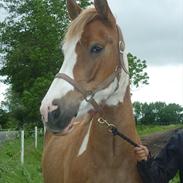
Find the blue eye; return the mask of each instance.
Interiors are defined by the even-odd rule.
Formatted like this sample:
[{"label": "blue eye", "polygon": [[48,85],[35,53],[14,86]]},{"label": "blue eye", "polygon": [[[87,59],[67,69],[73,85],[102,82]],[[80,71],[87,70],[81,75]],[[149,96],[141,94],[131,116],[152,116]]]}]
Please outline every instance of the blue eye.
[{"label": "blue eye", "polygon": [[100,45],[95,45],[91,47],[90,51],[92,54],[96,54],[100,53],[103,49],[104,48]]}]

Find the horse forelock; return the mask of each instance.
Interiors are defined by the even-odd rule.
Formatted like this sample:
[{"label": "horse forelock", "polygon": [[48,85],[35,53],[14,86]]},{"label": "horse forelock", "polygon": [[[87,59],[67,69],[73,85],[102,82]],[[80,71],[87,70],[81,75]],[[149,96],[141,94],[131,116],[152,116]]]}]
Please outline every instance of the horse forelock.
[{"label": "horse forelock", "polygon": [[75,19],[73,20],[69,26],[66,34],[64,40],[64,42],[68,42],[72,39],[74,38],[72,37],[81,37],[82,34],[84,30],[84,27],[90,22],[97,16],[97,13],[95,8],[90,8],[82,10],[81,14]]}]

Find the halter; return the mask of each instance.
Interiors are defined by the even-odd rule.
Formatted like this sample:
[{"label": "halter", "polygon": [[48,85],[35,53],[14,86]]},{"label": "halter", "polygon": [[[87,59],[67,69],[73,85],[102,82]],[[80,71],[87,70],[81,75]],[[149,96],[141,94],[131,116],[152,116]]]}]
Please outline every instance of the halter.
[{"label": "halter", "polygon": [[[116,79],[117,79],[117,85],[115,89],[115,92],[119,87],[119,82],[121,75],[121,73],[122,69],[123,69],[125,73],[129,75],[129,73],[125,67],[125,65],[123,61],[123,57],[125,45],[123,39],[122,33],[118,25],[117,26],[119,41],[119,46],[118,44],[119,53],[120,57],[119,62],[115,69],[113,73],[106,78],[102,83],[100,83],[95,90],[90,90],[90,91],[83,89],[79,83],[78,83],[73,79],[67,75],[63,73],[57,73],[55,77],[56,78],[62,79],[64,80],[73,86],[77,91],[81,93],[86,102],[90,103],[93,107],[95,110],[95,114],[96,112],[99,113],[101,116],[102,114],[102,109],[100,105],[98,104],[94,98],[95,94],[99,91],[103,90],[104,89],[108,86]],[[122,133],[120,133],[114,124],[110,123],[106,120],[104,118],[100,117],[101,118],[98,118],[97,122],[102,125],[105,125],[110,132],[115,136],[117,135],[130,144],[136,147],[139,145],[136,143]]]}]

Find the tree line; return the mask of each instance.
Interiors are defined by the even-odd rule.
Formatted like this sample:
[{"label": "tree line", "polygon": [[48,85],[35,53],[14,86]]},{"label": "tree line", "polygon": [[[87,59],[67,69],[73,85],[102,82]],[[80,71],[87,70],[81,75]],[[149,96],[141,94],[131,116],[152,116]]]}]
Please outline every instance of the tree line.
[{"label": "tree line", "polygon": [[159,102],[149,103],[134,102],[133,106],[134,108],[134,113],[136,121],[139,124],[155,124],[166,125],[179,123],[183,123],[183,107],[178,104],[173,103],[167,104],[163,102]]}]

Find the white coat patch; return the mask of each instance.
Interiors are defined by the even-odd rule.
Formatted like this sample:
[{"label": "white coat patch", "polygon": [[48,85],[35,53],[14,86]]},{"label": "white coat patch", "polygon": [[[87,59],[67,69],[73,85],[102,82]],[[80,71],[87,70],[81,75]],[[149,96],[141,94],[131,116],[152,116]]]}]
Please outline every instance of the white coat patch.
[{"label": "white coat patch", "polygon": [[78,156],[82,155],[86,150],[88,145],[89,138],[92,125],[93,121],[93,118],[90,122],[88,130],[83,140],[80,148],[78,154]]}]

